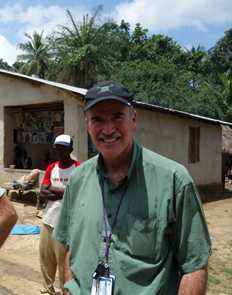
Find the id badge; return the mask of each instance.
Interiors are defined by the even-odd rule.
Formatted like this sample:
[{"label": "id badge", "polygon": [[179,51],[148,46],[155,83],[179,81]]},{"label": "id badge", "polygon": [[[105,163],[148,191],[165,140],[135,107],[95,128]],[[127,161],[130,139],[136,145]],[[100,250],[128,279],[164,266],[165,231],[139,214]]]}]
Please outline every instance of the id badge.
[{"label": "id badge", "polygon": [[113,295],[114,289],[115,277],[112,275],[108,276],[110,277],[99,276],[97,279],[93,278],[92,284],[91,295]]}]

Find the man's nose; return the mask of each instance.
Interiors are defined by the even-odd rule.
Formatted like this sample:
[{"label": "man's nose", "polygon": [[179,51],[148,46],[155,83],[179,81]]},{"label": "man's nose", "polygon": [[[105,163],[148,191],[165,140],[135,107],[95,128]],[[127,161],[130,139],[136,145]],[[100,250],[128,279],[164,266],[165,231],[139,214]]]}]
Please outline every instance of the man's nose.
[{"label": "man's nose", "polygon": [[104,125],[103,132],[108,135],[113,133],[115,130],[115,125],[111,120],[107,120]]}]

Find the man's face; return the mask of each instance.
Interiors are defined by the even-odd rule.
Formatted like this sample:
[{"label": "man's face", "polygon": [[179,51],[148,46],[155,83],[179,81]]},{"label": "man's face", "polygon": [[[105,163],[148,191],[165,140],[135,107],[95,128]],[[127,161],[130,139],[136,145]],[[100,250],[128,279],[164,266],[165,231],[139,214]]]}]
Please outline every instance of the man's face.
[{"label": "man's face", "polygon": [[63,161],[67,161],[65,160],[69,159],[71,151],[73,151],[69,148],[71,147],[67,147],[62,145],[57,144],[54,146],[56,154],[58,160]]},{"label": "man's face", "polygon": [[133,133],[136,126],[136,113],[134,109],[114,100],[109,100],[98,103],[86,112],[86,119],[87,129],[90,136],[93,142],[97,148],[104,158],[109,160],[118,158],[124,153],[130,152],[132,147],[133,139]]}]

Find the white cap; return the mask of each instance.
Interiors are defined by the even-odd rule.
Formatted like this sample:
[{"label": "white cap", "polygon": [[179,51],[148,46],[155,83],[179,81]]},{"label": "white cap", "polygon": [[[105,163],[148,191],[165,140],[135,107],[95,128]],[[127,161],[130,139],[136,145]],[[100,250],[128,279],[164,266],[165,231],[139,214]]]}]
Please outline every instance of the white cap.
[{"label": "white cap", "polygon": [[73,141],[70,135],[60,134],[62,135],[60,135],[55,138],[54,145],[62,145],[68,147],[72,147],[73,143]]}]

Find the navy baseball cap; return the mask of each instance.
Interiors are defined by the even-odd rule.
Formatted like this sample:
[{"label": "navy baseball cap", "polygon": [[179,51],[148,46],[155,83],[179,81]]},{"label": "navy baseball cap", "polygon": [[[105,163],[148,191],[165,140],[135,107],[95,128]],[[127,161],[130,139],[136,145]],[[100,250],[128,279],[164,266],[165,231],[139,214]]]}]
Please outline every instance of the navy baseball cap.
[{"label": "navy baseball cap", "polygon": [[92,107],[96,104],[102,101],[109,100],[115,100],[120,102],[128,106],[131,106],[133,102],[134,97],[133,96],[125,86],[117,82],[113,81],[103,81],[96,84],[91,88],[88,90],[85,96],[85,102],[84,111],[86,111]]}]

